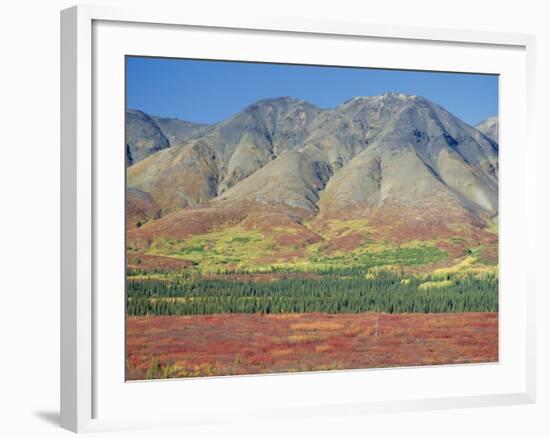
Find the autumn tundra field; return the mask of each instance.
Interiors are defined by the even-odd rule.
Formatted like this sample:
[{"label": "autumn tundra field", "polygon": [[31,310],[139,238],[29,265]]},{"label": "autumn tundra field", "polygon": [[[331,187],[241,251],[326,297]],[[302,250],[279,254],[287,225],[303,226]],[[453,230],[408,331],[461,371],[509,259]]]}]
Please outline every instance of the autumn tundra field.
[{"label": "autumn tundra field", "polygon": [[[350,369],[447,364],[498,362],[498,301],[497,230],[490,229],[465,237],[449,236],[402,241],[376,235],[380,228],[367,226],[368,221],[335,220],[323,229],[315,229],[322,239],[297,248],[291,240],[280,242],[271,234],[251,225],[224,228],[182,239],[151,238],[144,252],[139,240],[129,240],[127,278],[127,379],[132,380]],[[297,232],[279,229],[276,237],[294,237]],[[147,231],[148,224],[128,232],[130,236]],[[314,229],[315,225],[305,222],[302,226]]]},{"label": "autumn tundra field", "polygon": [[495,362],[498,357],[498,314],[493,312],[450,313],[438,314],[411,313],[393,314],[368,312],[357,314],[292,313],[280,314],[236,314],[193,316],[157,316],[129,317],[128,322],[128,380],[269,373],[340,370],[404,366]]},{"label": "autumn tundra field", "polygon": [[[406,366],[494,362],[498,360],[498,281],[494,262],[481,258],[487,247],[467,251],[452,267],[438,267],[449,255],[433,248],[396,248],[392,250],[363,250],[315,263],[310,260],[307,271],[300,263],[233,270],[219,268],[202,273],[197,265],[167,267],[170,259],[151,255],[128,268],[127,294],[127,379],[132,380],[307,371],[319,371]],[[237,245],[243,244],[241,235]],[[240,255],[233,246],[233,254]]]}]

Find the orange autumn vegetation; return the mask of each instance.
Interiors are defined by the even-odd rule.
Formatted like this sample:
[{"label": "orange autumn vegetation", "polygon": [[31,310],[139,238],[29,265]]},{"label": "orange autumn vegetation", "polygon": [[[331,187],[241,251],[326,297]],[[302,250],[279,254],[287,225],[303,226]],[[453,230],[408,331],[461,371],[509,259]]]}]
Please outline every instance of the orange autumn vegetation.
[{"label": "orange autumn vegetation", "polygon": [[498,313],[383,314],[367,313],[334,315],[317,313],[268,315],[254,314],[233,314],[194,316],[159,316],[127,317],[127,380],[154,378],[169,378],[332,370],[423,365],[493,362],[498,361]]}]

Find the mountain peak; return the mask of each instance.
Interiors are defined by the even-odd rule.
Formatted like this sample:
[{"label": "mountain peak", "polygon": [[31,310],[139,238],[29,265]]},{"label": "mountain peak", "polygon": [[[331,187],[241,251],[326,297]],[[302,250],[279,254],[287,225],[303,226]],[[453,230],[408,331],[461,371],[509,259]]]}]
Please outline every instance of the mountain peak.
[{"label": "mountain peak", "polygon": [[496,116],[492,116],[487,118],[478,124],[478,126],[483,124],[496,123],[498,122],[498,117]]},{"label": "mountain peak", "polygon": [[255,102],[247,106],[244,110],[244,112],[253,112],[259,110],[261,111],[273,109],[285,111],[292,108],[300,107],[304,107],[314,109],[319,109],[314,105],[301,99],[285,96],[280,97],[266,98]]},{"label": "mountain peak", "polygon": [[274,97],[262,99],[256,102],[256,104],[265,104],[284,103],[303,103],[304,101],[300,99],[288,96],[280,96],[278,97]]},{"label": "mountain peak", "polygon": [[393,92],[383,93],[383,94],[368,96],[355,96],[343,102],[339,107],[346,107],[364,105],[385,104],[383,105],[392,104],[405,104],[423,101],[423,102],[427,100],[418,96]]},{"label": "mountain peak", "polygon": [[474,127],[492,140],[498,143],[499,120],[497,116],[492,116],[479,123]]},{"label": "mountain peak", "polygon": [[416,100],[418,96],[414,95],[407,94],[394,92],[389,92],[381,95],[383,99],[389,99],[410,100]]}]

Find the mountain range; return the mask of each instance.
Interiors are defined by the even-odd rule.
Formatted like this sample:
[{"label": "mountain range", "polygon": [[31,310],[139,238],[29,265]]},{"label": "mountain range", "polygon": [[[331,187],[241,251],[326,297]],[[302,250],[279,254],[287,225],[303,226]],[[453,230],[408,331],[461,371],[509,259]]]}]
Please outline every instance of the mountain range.
[{"label": "mountain range", "polygon": [[273,238],[278,252],[288,259],[297,257],[311,244],[321,245],[328,250],[352,250],[367,239],[386,242],[435,241],[451,253],[463,251],[466,244],[458,245],[457,237],[468,242],[494,242],[498,210],[498,119],[491,117],[474,128],[438,105],[420,96],[389,93],[378,96],[355,97],[334,108],[323,109],[299,99],[283,97],[257,101],[226,120],[210,125],[157,117],[135,110],[128,110],[126,116],[127,209],[128,240],[134,251],[145,253],[159,247],[159,239],[179,241],[232,228],[256,231]]}]

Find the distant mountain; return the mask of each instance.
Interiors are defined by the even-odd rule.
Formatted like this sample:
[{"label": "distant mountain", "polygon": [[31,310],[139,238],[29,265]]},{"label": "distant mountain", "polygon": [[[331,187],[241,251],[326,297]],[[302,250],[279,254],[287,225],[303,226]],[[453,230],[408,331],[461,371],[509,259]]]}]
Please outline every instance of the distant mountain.
[{"label": "distant mountain", "polygon": [[127,165],[131,165],[143,159],[153,153],[169,147],[169,141],[162,132],[153,118],[147,114],[140,111],[130,110],[126,112],[126,161]]},{"label": "distant mountain", "polygon": [[476,126],[477,129],[487,136],[492,140],[498,143],[499,122],[497,117],[490,117],[485,120],[477,125]]},{"label": "distant mountain", "polygon": [[150,155],[161,150],[184,141],[194,134],[199,133],[209,125],[197,124],[176,119],[156,117],[137,110],[126,110],[126,159],[127,165],[135,164]]},{"label": "distant mountain", "polygon": [[[266,185],[255,186],[265,172],[248,180],[250,176],[287,151],[299,151],[324,174],[335,175],[323,197],[322,206],[334,210],[365,202],[371,206],[389,199],[411,202],[439,192],[446,192],[466,207],[496,214],[498,155],[496,146],[472,128],[440,107],[420,97],[391,94],[381,96],[353,98],[335,109],[322,110],[301,100],[286,98],[264,100],[250,106],[231,118],[210,127],[190,127],[181,138],[199,133],[169,149],[152,154],[146,161],[133,166],[128,170],[128,186],[148,192],[165,213],[204,203],[243,181],[229,196],[233,198],[238,193],[256,192],[255,197],[259,202]],[[320,209],[318,198],[329,178],[324,175],[318,179],[324,183],[308,195],[311,204]],[[405,168],[392,169],[404,161]],[[287,175],[292,186],[292,175]]]},{"label": "distant mountain", "polygon": [[[380,96],[356,97],[333,109],[322,109],[301,100],[288,97],[262,100],[247,107],[229,119],[210,126],[192,126],[182,134],[178,143],[169,141],[170,132],[157,118],[149,117],[160,129],[140,127],[145,139],[136,138],[135,145],[152,144],[163,147],[149,147],[151,154],[128,168],[126,185],[140,195],[131,195],[142,204],[146,193],[148,213],[137,217],[163,216],[129,231],[129,240],[147,246],[152,238],[182,239],[235,225],[257,230],[297,249],[327,239],[326,229],[336,234],[343,249],[364,239],[345,232],[337,234],[334,228],[339,222],[362,221],[360,235],[405,242],[416,239],[449,238],[458,234],[470,238],[489,238],[484,233],[498,215],[498,145],[490,135],[465,123],[438,105],[418,96],[389,93]],[[168,140],[168,148],[161,138]]]},{"label": "distant mountain", "polygon": [[181,143],[194,136],[199,135],[207,129],[210,126],[206,124],[195,123],[174,118],[169,118],[153,116],[152,117],[161,131],[168,140],[171,145],[176,145]]},{"label": "distant mountain", "polygon": [[284,151],[293,149],[300,145],[309,130],[311,123],[322,110],[304,101],[287,97],[281,98],[263,100],[249,106],[241,112],[227,120],[216,125],[206,134],[204,139],[218,154],[223,164],[219,186],[220,193],[247,177],[278,156]]},{"label": "distant mountain", "polygon": [[498,151],[495,145],[488,141],[474,129],[439,106],[421,97],[392,94],[381,96],[355,99],[341,107],[341,113],[351,114],[349,126],[364,126],[365,145],[330,181],[321,199],[321,211],[330,210],[334,215],[353,208],[370,209],[379,207],[388,202],[396,202],[403,206],[417,206],[434,202],[455,202],[476,214],[496,215],[498,208]]},{"label": "distant mountain", "polygon": [[208,128],[200,127],[196,129],[203,135],[193,137],[161,153],[154,154],[145,162],[128,170],[128,185],[149,192],[165,213],[181,208],[200,204],[215,197],[256,171],[275,158],[283,151],[297,147],[308,132],[309,125],[322,110],[303,101],[286,97],[261,101],[247,107],[243,111],[228,119]]}]

